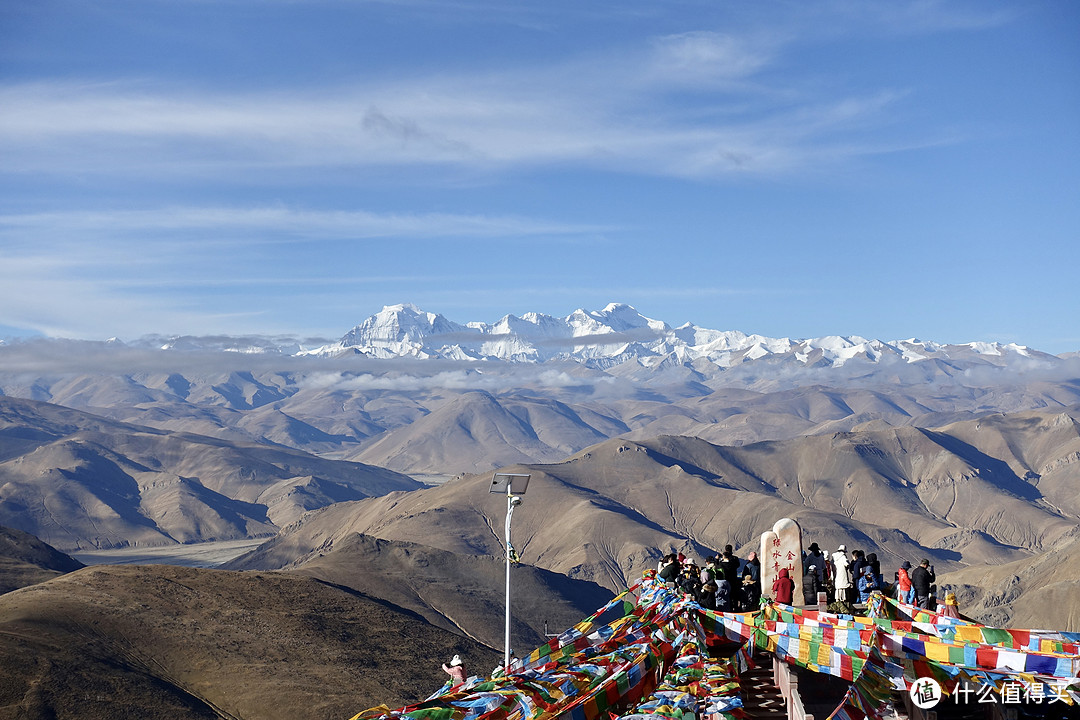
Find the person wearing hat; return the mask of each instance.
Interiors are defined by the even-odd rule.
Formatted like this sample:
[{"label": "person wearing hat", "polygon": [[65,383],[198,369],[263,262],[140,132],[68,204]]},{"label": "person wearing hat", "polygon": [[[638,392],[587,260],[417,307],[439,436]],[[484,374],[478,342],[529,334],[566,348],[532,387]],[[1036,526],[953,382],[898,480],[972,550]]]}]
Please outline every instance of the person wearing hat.
[{"label": "person wearing hat", "polygon": [[836,602],[846,601],[849,603],[854,603],[853,592],[853,580],[850,574],[850,566],[846,551],[846,546],[841,544],[832,556],[835,574],[834,583]]},{"label": "person wearing hat", "polygon": [[[750,552],[743,568],[743,573],[739,595],[743,610],[752,611],[757,609],[761,595],[760,564],[756,552]],[[733,593],[737,592],[733,588]]]},{"label": "person wearing hat", "polygon": [[677,581],[677,585],[684,593],[696,598],[701,590],[700,568],[693,559],[687,558],[682,567],[682,572]]},{"label": "person wearing hat", "polygon": [[815,566],[815,570],[818,581],[823,587],[825,584],[825,574],[826,558],[815,541],[809,547],[803,563],[804,567],[804,572],[811,565]]},{"label": "person wearing hat", "polygon": [[[494,668],[491,675],[493,678],[497,676],[506,674],[506,669],[500,661],[499,665]],[[512,647],[509,652],[510,654],[510,666],[513,666],[518,659]]]},{"label": "person wearing hat", "polygon": [[824,586],[819,582],[816,571],[817,567],[811,564],[807,568],[807,570],[802,579],[802,592],[805,605],[817,605],[818,601],[818,592],[824,590]]},{"label": "person wearing hat", "polygon": [[453,685],[455,686],[465,682],[466,678],[465,670],[459,655],[455,654],[448,665],[444,663],[442,666],[443,671],[450,675]]},{"label": "person wearing hat", "polygon": [[899,602],[910,604],[915,604],[915,592],[909,574],[911,567],[910,561],[905,560],[900,567],[896,574],[896,597]]},{"label": "person wearing hat", "polygon": [[712,579],[710,579],[702,585],[697,599],[699,604],[705,609],[714,611],[717,610],[717,596],[718,584]]},{"label": "person wearing hat", "polygon": [[946,596],[944,605],[939,607],[940,614],[947,617],[959,618],[957,599],[955,593],[949,592]]},{"label": "person wearing hat", "polygon": [[873,592],[880,589],[876,578],[871,567],[867,566],[863,570],[863,576],[858,579],[858,585],[859,599],[861,603],[866,603]]}]

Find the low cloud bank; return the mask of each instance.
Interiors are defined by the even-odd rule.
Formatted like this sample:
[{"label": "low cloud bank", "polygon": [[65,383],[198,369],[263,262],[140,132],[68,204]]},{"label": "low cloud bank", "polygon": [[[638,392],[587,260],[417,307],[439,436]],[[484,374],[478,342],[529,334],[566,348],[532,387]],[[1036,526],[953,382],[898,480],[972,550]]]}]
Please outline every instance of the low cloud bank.
[{"label": "low cloud bank", "polygon": [[[422,391],[435,389],[504,391],[519,388],[555,389],[590,388],[595,392],[625,393],[648,383],[652,373],[640,367],[633,378],[617,378],[601,370],[568,360],[528,363],[491,361],[424,360],[412,358],[376,359],[359,355],[297,356],[289,354],[299,348],[327,344],[323,338],[170,338],[168,350],[152,338],[137,344],[36,338],[0,344],[0,375],[26,377],[68,375],[193,374],[210,375],[240,372],[295,374],[303,387],[354,390]],[[807,367],[788,361],[761,360],[716,370],[708,384],[768,391],[811,385],[892,389],[907,385],[981,388],[1022,386],[1040,382],[1080,384],[1080,357],[1015,359],[1001,366],[986,362],[960,363],[935,359],[910,363],[897,359],[875,363],[855,359],[840,367]],[[671,382],[663,373],[655,373],[658,382]]]},{"label": "low cloud bank", "polygon": [[447,370],[428,375],[406,374],[397,371],[378,375],[370,373],[356,374],[317,372],[303,379],[299,384],[306,389],[328,389],[352,391],[381,390],[408,392],[442,389],[453,390],[486,390],[494,392],[513,389],[524,386],[544,388],[563,388],[603,386],[613,386],[618,381],[611,377],[582,378],[573,376],[564,371],[540,366],[516,366],[510,373],[501,368],[495,372],[461,369]]},{"label": "low cloud bank", "polygon": [[[0,345],[0,376],[27,378],[68,375],[125,375],[144,374],[225,375],[242,372],[295,374],[300,387],[317,389],[415,391],[442,389],[503,391],[521,387],[603,389],[611,391],[622,382],[597,370],[589,370],[574,362],[558,362],[539,364],[429,360],[410,358],[378,359],[355,355],[325,357],[288,355],[281,352],[261,352],[230,350],[188,350],[182,348],[195,343],[173,342],[172,349],[134,347],[120,343],[66,340],[37,339]],[[249,343],[237,343],[238,338],[221,337],[222,345],[256,348],[266,346],[265,338],[249,338]],[[197,338],[201,346],[211,345],[214,338]],[[289,345],[291,338],[275,338],[282,345]],[[319,344],[307,339],[302,345]]]}]

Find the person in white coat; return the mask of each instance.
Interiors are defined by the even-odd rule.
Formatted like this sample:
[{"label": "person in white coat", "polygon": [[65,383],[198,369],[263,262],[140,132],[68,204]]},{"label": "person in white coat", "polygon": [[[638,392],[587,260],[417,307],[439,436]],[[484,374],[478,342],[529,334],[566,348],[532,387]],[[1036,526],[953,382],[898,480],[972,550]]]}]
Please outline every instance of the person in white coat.
[{"label": "person in white coat", "polygon": [[832,559],[835,570],[834,589],[835,587],[835,598],[837,602],[852,602],[851,592],[853,585],[850,570],[850,565],[846,551],[846,545],[840,544],[836,552],[832,553]]}]

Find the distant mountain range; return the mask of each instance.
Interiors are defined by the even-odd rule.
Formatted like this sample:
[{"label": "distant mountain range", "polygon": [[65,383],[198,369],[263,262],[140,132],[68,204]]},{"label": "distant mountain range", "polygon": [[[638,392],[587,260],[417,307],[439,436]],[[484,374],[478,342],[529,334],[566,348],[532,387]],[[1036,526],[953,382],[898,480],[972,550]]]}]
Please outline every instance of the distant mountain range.
[{"label": "distant mountain range", "polygon": [[138,342],[21,341],[0,348],[0,524],[33,533],[63,550],[274,536],[280,567],[311,559],[310,552],[356,533],[394,542],[418,542],[457,555],[498,554],[490,529],[500,521],[476,497],[493,468],[521,467],[538,474],[533,491],[563,525],[529,531],[532,514],[525,511],[521,527],[536,536],[520,549],[536,566],[614,589],[651,562],[661,546],[702,553],[730,542],[744,548],[781,516],[800,517],[823,543],[858,540],[893,562],[925,555],[949,572],[974,573],[984,564],[1007,569],[1032,560],[1039,573],[986,577],[998,591],[965,595],[989,616],[1014,614],[1013,599],[1043,585],[1064,584],[1045,558],[1057,553],[1069,559],[1080,511],[1073,492],[1080,455],[1080,360],[1001,344],[939,345],[911,340],[888,343],[846,337],[793,341],[683,327],[673,329],[622,304],[558,319],[535,314],[462,325],[406,305],[386,307],[335,342],[303,345],[259,338],[148,338]]},{"label": "distant mountain range", "polygon": [[[853,336],[833,336],[797,340],[702,328],[689,323],[677,327],[646,317],[627,304],[613,303],[598,311],[579,309],[562,319],[533,311],[518,317],[510,313],[494,323],[472,322],[460,324],[407,303],[387,306],[346,333],[338,342],[304,350],[294,342],[248,339],[230,346],[220,337],[208,346],[249,353],[257,349],[300,355],[332,356],[347,352],[383,359],[404,357],[476,361],[545,362],[553,360],[572,360],[603,369],[632,360],[652,369],[663,365],[693,365],[699,361],[722,368],[763,360],[809,367],[839,367],[853,360],[875,363],[913,363],[930,360],[998,365],[1039,362],[1053,365],[1062,358],[1015,344],[979,342],[944,344],[916,340],[882,341]],[[204,347],[194,338],[166,340],[159,346],[174,349]]]},{"label": "distant mountain range", "polygon": [[556,360],[571,360],[602,370],[631,360],[648,368],[685,364],[701,370],[710,366],[725,369],[757,361],[810,368],[841,367],[852,361],[885,364],[931,361],[994,366],[1053,367],[1077,353],[1057,356],[1013,343],[988,342],[942,343],[913,339],[887,341],[839,335],[805,339],[775,338],[733,330],[714,330],[687,323],[674,328],[664,321],[648,318],[629,305],[613,302],[601,310],[578,309],[563,318],[530,311],[519,317],[510,313],[493,323],[472,321],[462,324],[407,303],[386,306],[353,328],[336,342],[316,344],[291,337],[251,336],[173,336],[151,335],[126,343],[114,338],[105,343],[112,346],[180,351],[202,351],[295,356],[338,356],[352,354],[378,359],[403,358],[541,363]]},{"label": "distant mountain range", "polygon": [[505,317],[495,323],[457,323],[410,305],[391,305],[360,323],[336,342],[303,346],[295,340],[251,337],[148,337],[132,343],[37,340],[0,346],[0,394],[64,405],[125,422],[243,442],[282,445],[330,458],[354,460],[416,475],[452,476],[518,462],[552,462],[612,436],[643,440],[663,434],[696,436],[718,444],[740,444],[876,426],[936,426],[989,413],[1070,408],[1080,403],[1080,358],[1054,356],[1017,345],[977,343],[944,345],[913,340],[890,342],[840,336],[798,341],[668,324],[645,317],[628,305],[612,304],[600,311],[579,310],[562,319],[535,313]]}]

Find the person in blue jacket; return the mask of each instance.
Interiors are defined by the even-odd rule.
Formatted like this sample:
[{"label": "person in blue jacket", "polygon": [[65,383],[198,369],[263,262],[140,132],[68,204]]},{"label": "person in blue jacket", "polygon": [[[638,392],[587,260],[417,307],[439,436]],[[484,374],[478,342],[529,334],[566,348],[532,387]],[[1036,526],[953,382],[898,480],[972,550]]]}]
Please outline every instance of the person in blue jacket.
[{"label": "person in blue jacket", "polygon": [[864,603],[868,600],[871,593],[879,589],[879,584],[871,566],[864,567],[862,576],[858,579],[858,587],[860,602]]}]

